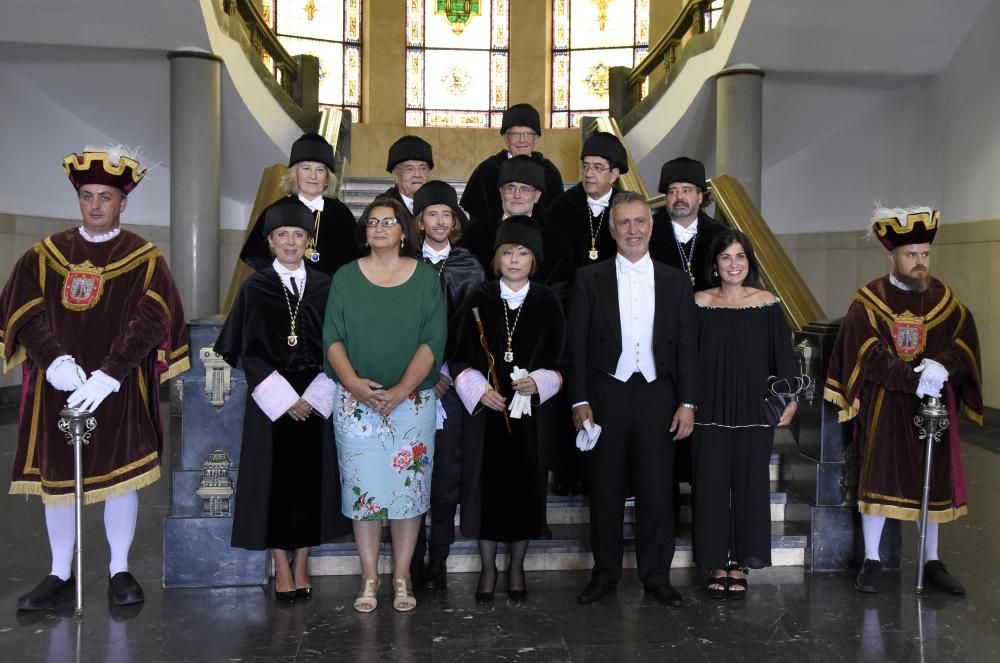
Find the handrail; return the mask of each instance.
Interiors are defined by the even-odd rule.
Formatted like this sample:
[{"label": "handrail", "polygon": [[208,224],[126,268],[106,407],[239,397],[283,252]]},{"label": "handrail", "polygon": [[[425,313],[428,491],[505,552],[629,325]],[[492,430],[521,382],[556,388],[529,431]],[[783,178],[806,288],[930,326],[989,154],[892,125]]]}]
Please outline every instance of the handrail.
[{"label": "handrail", "polygon": [[263,16],[257,4],[252,0],[224,0],[224,11],[231,16],[240,18],[245,24],[252,47],[256,50],[266,52],[275,64],[275,68],[278,74],[276,78],[282,89],[290,96],[294,97],[294,85],[299,75],[298,66],[292,57],[282,45],[277,36]]},{"label": "handrail", "polygon": [[717,175],[709,180],[713,198],[716,203],[716,209],[728,224],[744,233],[752,244],[768,288],[779,297],[789,323],[795,331],[800,331],[811,322],[826,319],[825,313],[739,181],[727,175]]},{"label": "handrail", "polygon": [[[322,111],[318,133],[326,139],[334,148],[334,162],[336,177],[334,185],[334,195],[338,194],[350,156],[351,114],[340,109],[328,109]],[[288,169],[286,164],[275,164],[264,168],[255,200],[240,247],[245,245],[256,220],[266,207],[286,195],[282,185],[282,179]],[[255,271],[237,257],[227,294],[223,304],[222,315],[228,314],[240,286]]]}]

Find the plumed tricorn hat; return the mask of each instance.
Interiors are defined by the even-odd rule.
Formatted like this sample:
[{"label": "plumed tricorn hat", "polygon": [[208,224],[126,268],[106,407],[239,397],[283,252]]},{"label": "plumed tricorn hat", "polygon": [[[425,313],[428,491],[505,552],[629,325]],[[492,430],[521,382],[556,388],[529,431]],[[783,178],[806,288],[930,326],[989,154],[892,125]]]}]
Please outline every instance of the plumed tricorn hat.
[{"label": "plumed tricorn hat", "polygon": [[292,144],[288,166],[291,167],[300,162],[307,161],[317,162],[326,165],[331,173],[335,171],[333,147],[321,135],[313,133],[304,134]]},{"label": "plumed tricorn hat", "polygon": [[389,149],[386,170],[391,173],[398,164],[410,160],[423,161],[428,164],[429,169],[433,169],[434,165],[431,145],[420,137],[412,135],[405,135],[392,144]]},{"label": "plumed tricorn hat", "polygon": [[120,145],[104,148],[86,147],[81,154],[73,153],[66,156],[63,161],[64,170],[76,190],[87,184],[98,184],[119,188],[124,195],[128,195],[144,177],[148,170],[141,168],[137,158],[125,146]]},{"label": "plumed tricorn hat", "polygon": [[446,205],[450,207],[454,215],[463,226],[468,223],[468,218],[458,203],[457,191],[447,182],[439,180],[427,181],[414,195],[413,214],[415,216],[429,206],[434,205]]},{"label": "plumed tricorn hat", "polygon": [[267,236],[276,229],[282,227],[296,227],[305,230],[311,237],[314,233],[315,227],[315,214],[295,196],[289,196],[280,199],[266,208],[261,214],[262,220],[261,226],[263,234]]},{"label": "plumed tricorn hat", "polygon": [[540,136],[542,135],[540,116],[537,110],[529,104],[524,103],[520,103],[509,107],[503,114],[500,131],[501,135],[505,134],[508,130],[516,126],[528,127]]},{"label": "plumed tricorn hat", "polygon": [[707,189],[705,168],[702,162],[686,157],[678,157],[663,164],[660,177],[658,189],[661,193],[666,193],[670,185],[676,183],[687,183],[695,185],[703,192]]},{"label": "plumed tricorn hat", "polygon": [[876,237],[887,250],[893,250],[901,246],[912,244],[933,243],[940,221],[940,216],[938,211],[926,206],[914,206],[903,208],[888,208],[878,207],[873,212],[867,237]]},{"label": "plumed tricorn hat", "polygon": [[498,188],[512,182],[529,185],[539,191],[545,192],[545,175],[544,168],[538,161],[527,155],[518,155],[503,161],[499,169]]},{"label": "plumed tricorn hat", "polygon": [[624,146],[613,133],[605,132],[596,132],[585,140],[581,153],[581,160],[588,156],[595,156],[607,159],[613,168],[618,168],[622,176],[629,171],[627,154]]},{"label": "plumed tricorn hat", "polygon": [[533,254],[537,265],[543,261],[543,240],[541,228],[537,222],[528,216],[518,215],[509,217],[501,223],[496,233],[494,243],[494,251],[504,244],[514,244],[523,246],[529,249]]}]

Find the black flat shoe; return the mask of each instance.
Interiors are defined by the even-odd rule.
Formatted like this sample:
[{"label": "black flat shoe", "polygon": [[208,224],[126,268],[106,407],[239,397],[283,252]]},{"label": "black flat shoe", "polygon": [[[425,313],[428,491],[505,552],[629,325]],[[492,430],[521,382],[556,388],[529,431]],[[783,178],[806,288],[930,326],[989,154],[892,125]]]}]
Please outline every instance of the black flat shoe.
[{"label": "black flat shoe", "polygon": [[475,595],[476,604],[488,604],[493,603],[494,599],[496,583],[498,575],[498,571],[495,566],[493,570],[494,575],[493,588],[490,592],[476,590]]},{"label": "black flat shoe", "polygon": [[516,602],[522,602],[526,601],[528,593],[526,589],[522,589],[520,590],[508,590],[508,597],[511,601]]},{"label": "black flat shoe", "polygon": [[681,607],[682,603],[682,597],[670,584],[663,584],[659,585],[650,585],[645,587],[645,594],[660,603],[672,607]]},{"label": "black flat shoe", "polygon": [[445,590],[447,586],[447,564],[445,559],[438,559],[432,558],[427,566],[425,577],[424,588],[431,590]]},{"label": "black flat shoe", "polygon": [[48,575],[32,590],[19,598],[17,604],[17,609],[27,611],[43,610],[49,608],[73,597],[75,593],[75,582],[72,576],[64,581],[54,575]]},{"label": "black flat shoe", "polygon": [[108,594],[114,604],[118,606],[125,606],[144,602],[144,594],[141,587],[129,571],[123,571],[117,573],[109,579],[109,585]]},{"label": "black flat shoe", "polygon": [[878,593],[881,588],[881,564],[879,560],[864,559],[863,565],[856,578],[854,586],[859,591],[867,593]]},{"label": "black flat shoe", "polygon": [[302,599],[307,600],[311,599],[312,591],[312,587],[300,587],[295,589],[295,597]]},{"label": "black flat shoe", "polygon": [[615,586],[601,583],[593,580],[586,585],[584,589],[578,597],[578,602],[582,604],[591,604],[599,601],[608,594],[615,590]]},{"label": "black flat shoe", "polygon": [[275,598],[279,601],[290,603],[294,603],[297,595],[297,590],[285,591],[280,591],[275,588]]},{"label": "black flat shoe", "polygon": [[925,583],[942,592],[954,595],[965,595],[965,588],[952,576],[948,572],[944,564],[938,560],[932,560],[925,563],[924,568],[924,577]]}]

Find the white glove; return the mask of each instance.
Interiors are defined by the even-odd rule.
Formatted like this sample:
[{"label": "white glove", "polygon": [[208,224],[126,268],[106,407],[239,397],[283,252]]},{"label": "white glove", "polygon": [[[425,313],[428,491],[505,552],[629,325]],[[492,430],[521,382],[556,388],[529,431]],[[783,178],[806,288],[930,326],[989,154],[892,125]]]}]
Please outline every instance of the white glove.
[{"label": "white glove", "polygon": [[84,371],[77,365],[73,356],[69,355],[62,355],[53,360],[46,370],[46,379],[53,388],[62,391],[74,391],[82,386],[87,379]]},{"label": "white glove", "polygon": [[71,407],[93,412],[108,395],[119,390],[121,383],[98,370],[93,372],[88,380],[68,397],[67,404]]},{"label": "white glove", "polygon": [[[518,419],[523,415],[531,416],[531,395],[523,394],[515,391],[508,408],[511,418]],[[514,366],[514,369],[510,376],[512,380],[518,380],[529,376],[529,372],[525,369]]]},{"label": "white glove", "polygon": [[594,424],[588,419],[584,423],[584,428],[579,431],[576,438],[576,445],[579,450],[583,451],[587,451],[591,450],[595,447],[602,430],[602,426]]},{"label": "white glove", "polygon": [[928,395],[937,398],[941,398],[941,390],[949,375],[947,369],[938,362],[930,359],[924,359],[918,366],[914,368],[915,372],[920,373],[920,381],[916,390],[916,395],[921,398]]}]

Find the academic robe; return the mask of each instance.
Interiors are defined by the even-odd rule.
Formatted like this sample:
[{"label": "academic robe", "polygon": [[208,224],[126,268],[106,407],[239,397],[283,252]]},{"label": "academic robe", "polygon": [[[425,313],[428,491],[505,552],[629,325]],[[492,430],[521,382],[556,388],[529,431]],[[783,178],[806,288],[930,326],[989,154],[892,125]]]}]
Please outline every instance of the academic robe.
[{"label": "academic robe", "polygon": [[[537,417],[549,404],[532,407],[532,415],[510,420],[511,432],[507,432],[502,414],[480,405],[472,416],[466,413],[463,452],[461,530],[465,536],[501,541],[515,541],[540,537],[545,520],[547,468],[541,457]],[[559,300],[551,290],[534,281],[520,308],[507,312],[511,326],[518,311],[522,311],[512,338],[513,364],[502,360],[508,344],[503,301],[500,296],[499,279],[480,285],[467,301],[462,311],[455,353],[451,365],[454,376],[471,367],[489,378],[488,367],[472,312],[473,307],[478,307],[500,384],[500,393],[510,401],[513,395],[510,375],[515,365],[530,372],[537,369],[563,370],[566,325]]]},{"label": "academic robe", "polygon": [[45,370],[58,356],[71,355],[88,376],[97,369],[122,383],[118,391],[110,394],[93,412],[97,423],[83,454],[84,500],[89,504],[137,490],[158,480],[164,437],[159,415],[159,385],[190,367],[186,323],[179,296],[159,248],[126,229],[110,240],[98,243],[87,242],[75,228],[53,234],[36,244],[18,260],[0,298],[0,342],[6,371],[23,361],[17,448],[14,459],[10,494],[40,495],[47,506],[70,506],[74,498],[74,452],[57,424],[70,392],[56,390],[46,380]]},{"label": "academic robe", "polygon": [[[498,208],[502,205],[498,184],[500,167],[508,158],[508,151],[504,149],[481,162],[472,173],[465,188],[459,204],[471,215],[482,214],[493,208]],[[562,175],[554,163],[539,152],[531,152],[531,158],[544,168],[545,188],[538,204],[543,208],[547,208],[564,190]]]},{"label": "academic robe", "polygon": [[920,440],[913,419],[920,401],[915,394],[921,375],[913,370],[925,358],[936,360],[948,370],[949,377],[942,392],[951,423],[934,451],[929,502],[929,521],[945,523],[967,514],[966,493],[959,451],[959,409],[975,421],[982,424],[981,366],[977,332],[972,314],[946,285],[933,278],[926,292],[904,291],[891,284],[887,275],[874,280],[857,292],[839,331],[827,375],[824,398],[839,408],[838,420],[852,421],[858,456],[858,499],[860,512],[904,520],[918,520],[922,493],[925,442]]},{"label": "academic robe", "polygon": [[[462,236],[456,244],[471,252],[478,261],[489,278],[495,278],[491,265],[495,253],[494,246],[496,233],[502,223],[503,209],[499,206],[472,217],[467,228],[463,228]],[[540,203],[533,206],[531,217],[544,228],[545,220],[545,214]],[[543,254],[546,249],[543,243]]]},{"label": "academic robe", "polygon": [[[319,254],[318,260],[305,259],[306,266],[331,276],[343,265],[362,256],[356,240],[356,221],[351,211],[343,202],[336,198],[324,197],[324,207],[322,212],[316,215],[313,238],[315,243],[313,247]],[[255,270],[260,270],[271,266],[275,258],[270,251],[266,237],[262,231],[263,213],[256,219],[240,255],[240,259]]]},{"label": "academic robe", "polygon": [[287,343],[290,327],[288,301],[295,302],[294,295],[286,291],[273,267],[257,271],[242,285],[214,347],[231,366],[243,368],[247,383],[247,393],[238,481],[236,488],[232,538],[232,546],[249,549],[292,549],[318,545],[350,531],[351,523],[340,514],[340,482],[331,421],[314,412],[306,421],[298,422],[285,414],[272,423],[251,395],[259,384],[276,370],[300,395],[324,369],[322,328],[331,279],[321,272],[309,270],[295,328],[299,343],[292,348]]},{"label": "academic robe", "polygon": [[682,249],[691,258],[693,275],[695,279],[693,286],[694,292],[714,287],[709,278],[711,270],[711,257],[709,249],[715,237],[727,228],[701,210],[698,215],[698,231],[694,239],[681,246],[675,239],[671,218],[666,210],[660,209],[653,216],[653,229],[649,250],[652,258],[685,272],[688,271],[681,256]]}]

